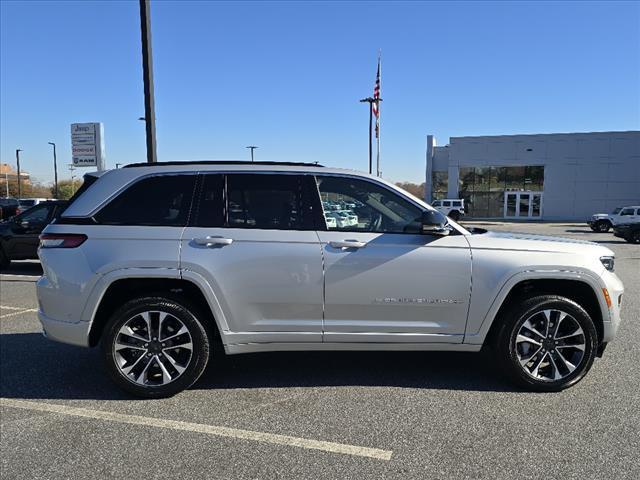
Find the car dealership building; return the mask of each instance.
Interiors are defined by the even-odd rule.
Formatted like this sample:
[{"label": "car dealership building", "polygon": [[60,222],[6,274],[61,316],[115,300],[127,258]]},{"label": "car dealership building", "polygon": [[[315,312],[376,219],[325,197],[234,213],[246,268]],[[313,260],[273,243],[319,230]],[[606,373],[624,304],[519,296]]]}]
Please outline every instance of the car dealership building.
[{"label": "car dealership building", "polygon": [[609,212],[618,206],[640,205],[640,131],[568,133],[464,137],[451,137],[448,145],[439,148],[433,135],[427,136],[427,151],[425,196],[428,201],[443,198],[464,198],[468,217],[531,220],[564,220],[583,221],[596,212]]}]

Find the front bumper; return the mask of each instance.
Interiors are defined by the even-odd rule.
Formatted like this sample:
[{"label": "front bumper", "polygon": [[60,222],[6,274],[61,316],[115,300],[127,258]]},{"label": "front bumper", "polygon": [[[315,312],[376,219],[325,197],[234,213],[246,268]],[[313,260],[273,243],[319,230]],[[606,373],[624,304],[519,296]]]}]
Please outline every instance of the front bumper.
[{"label": "front bumper", "polygon": [[607,272],[604,276],[605,284],[611,300],[611,307],[608,308],[609,314],[608,318],[605,316],[603,320],[603,338],[601,339],[601,343],[606,343],[610,342],[615,338],[621,319],[620,313],[624,290],[624,287],[622,283],[615,273]]},{"label": "front bumper", "polygon": [[38,310],[38,317],[43,329],[43,333],[47,338],[64,343],[85,347],[89,346],[88,338],[89,336],[90,322],[85,322],[81,321],[75,323],[56,320],[46,316],[41,310]]}]

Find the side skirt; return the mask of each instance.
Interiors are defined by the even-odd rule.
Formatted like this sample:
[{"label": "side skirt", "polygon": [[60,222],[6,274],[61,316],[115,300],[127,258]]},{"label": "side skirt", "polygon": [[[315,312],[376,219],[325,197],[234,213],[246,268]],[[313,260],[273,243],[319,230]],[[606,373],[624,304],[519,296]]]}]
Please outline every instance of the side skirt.
[{"label": "side skirt", "polygon": [[227,354],[235,354],[276,351],[447,351],[480,352],[482,345],[459,344],[449,343],[239,343],[225,345],[225,350]]}]

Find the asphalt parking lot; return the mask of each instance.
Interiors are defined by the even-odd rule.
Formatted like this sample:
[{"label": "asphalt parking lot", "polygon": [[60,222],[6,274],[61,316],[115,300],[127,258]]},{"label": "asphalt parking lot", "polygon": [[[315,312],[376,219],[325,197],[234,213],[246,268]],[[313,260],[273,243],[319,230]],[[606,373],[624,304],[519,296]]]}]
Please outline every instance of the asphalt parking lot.
[{"label": "asphalt parking lot", "polygon": [[608,234],[593,234],[586,226],[563,224],[508,224],[484,228],[556,235],[600,242],[616,252],[616,271],[627,287],[619,336],[583,381],[571,389],[555,394],[536,394],[519,391],[503,380],[486,354],[401,352],[371,353],[270,353],[228,357],[216,356],[202,379],[192,389],[168,400],[136,400],[118,391],[103,374],[98,352],[50,342],[42,337],[36,315],[35,280],[40,273],[37,262],[19,262],[0,276],[0,477],[4,480],[16,478],[342,478],[625,478],[640,479],[640,347],[640,246],[629,244]]}]

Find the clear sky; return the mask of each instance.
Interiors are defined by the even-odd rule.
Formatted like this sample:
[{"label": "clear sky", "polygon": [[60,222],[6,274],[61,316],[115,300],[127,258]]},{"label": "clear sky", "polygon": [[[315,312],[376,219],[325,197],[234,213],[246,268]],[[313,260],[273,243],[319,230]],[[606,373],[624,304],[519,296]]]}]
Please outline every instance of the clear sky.
[{"label": "clear sky", "polygon": [[[426,135],[431,133],[444,145],[450,136],[640,129],[640,4],[636,2],[500,3],[340,2],[182,2],[166,0],[151,2],[159,160],[200,159],[248,159],[247,145],[258,145],[257,160],[318,161],[326,165],[367,169],[367,107],[357,101],[372,94],[378,48],[382,49],[382,168],[385,178],[423,182]],[[15,148],[22,148],[21,166],[42,182],[53,178],[50,141],[57,142],[59,164],[71,163],[69,123],[89,121],[104,121],[108,166],[145,160],[144,124],[137,118],[144,115],[138,1],[1,1],[0,106],[0,161],[15,164]],[[61,177],[70,176],[65,166]]]}]

